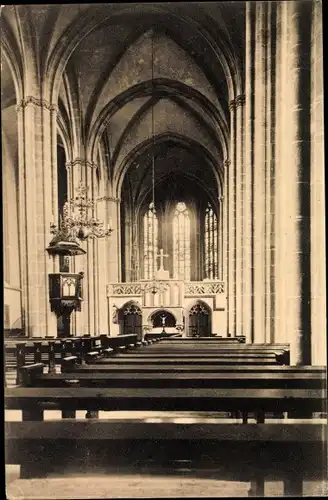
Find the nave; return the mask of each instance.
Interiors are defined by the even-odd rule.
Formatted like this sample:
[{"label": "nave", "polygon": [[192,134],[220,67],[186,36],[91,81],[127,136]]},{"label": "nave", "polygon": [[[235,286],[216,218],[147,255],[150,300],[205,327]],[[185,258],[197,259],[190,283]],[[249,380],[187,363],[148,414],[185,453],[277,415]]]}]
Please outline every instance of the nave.
[{"label": "nave", "polygon": [[327,476],[327,350],[323,47],[322,1],[245,1],[231,2],[185,2],[5,5],[1,7],[1,127],[3,178],[5,409],[5,445],[8,498],[63,498],[171,496],[324,496]]}]

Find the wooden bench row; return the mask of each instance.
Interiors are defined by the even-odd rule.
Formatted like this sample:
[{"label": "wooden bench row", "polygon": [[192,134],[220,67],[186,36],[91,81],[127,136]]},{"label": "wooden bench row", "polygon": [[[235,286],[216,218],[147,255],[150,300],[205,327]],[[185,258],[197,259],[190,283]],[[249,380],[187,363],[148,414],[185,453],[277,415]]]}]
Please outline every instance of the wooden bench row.
[{"label": "wooden bench row", "polygon": [[244,426],[240,424],[154,423],[123,421],[81,421],[67,420],[59,422],[52,421],[42,422],[9,422],[5,423],[6,445],[6,463],[21,463],[21,478],[43,477],[50,473],[66,473],[80,471],[84,473],[97,469],[105,472],[111,467],[122,467],[148,469],[155,465],[165,468],[175,461],[185,461],[191,467],[216,470],[216,476],[218,480],[251,481],[253,486],[249,496],[264,496],[264,481],[280,480],[284,481],[284,496],[302,496],[302,481],[307,480],[318,480],[325,478],[327,469],[326,457],[322,452],[322,436],[327,426],[312,423],[293,425],[267,424],[256,424]]},{"label": "wooden bench row", "polygon": [[73,356],[77,356],[82,359],[89,352],[96,352],[101,353],[108,349],[117,354],[121,349],[128,349],[136,346],[147,345],[160,340],[158,339],[143,341],[142,343],[138,342],[136,335],[127,335],[125,336],[111,337],[103,336],[99,339],[90,337],[86,338],[41,342],[37,341],[28,344],[24,342],[18,343],[15,347],[11,349],[11,358],[6,349],[5,360],[5,364],[6,370],[17,370],[17,383],[19,383],[19,372],[21,367],[28,363],[30,364],[44,362],[48,362],[50,371],[54,370],[56,364],[61,364],[63,359],[69,355]]},{"label": "wooden bench row", "polygon": [[278,371],[270,367],[262,367],[262,372],[257,372],[249,367],[237,371],[230,368],[219,371],[176,373],[175,368],[165,373],[157,368],[150,372],[142,366],[132,374],[125,370],[124,363],[114,367],[110,366],[101,372],[97,371],[98,365],[81,365],[72,359],[67,359],[67,364],[64,372],[60,374],[44,374],[44,366],[39,364],[23,367],[21,371],[21,382],[25,386],[6,390],[6,404],[8,409],[23,409],[27,407],[29,415],[31,406],[42,419],[42,409],[48,409],[47,404],[61,410],[61,404],[65,406],[64,410],[90,409],[94,411],[115,409],[122,410],[147,410],[176,409],[188,411],[194,410],[244,412],[243,420],[247,422],[247,413],[251,412],[257,415],[257,420],[263,423],[267,412],[283,413],[288,411],[291,416],[311,417],[314,412],[325,413],[326,383],[324,367],[294,367],[284,366]]},{"label": "wooden bench row", "polygon": [[[23,387],[5,390],[5,404],[7,409],[22,409],[23,422],[6,422],[6,463],[21,463],[21,477],[45,476],[51,472],[67,472],[68,465],[75,469],[82,466],[85,473],[88,466],[107,469],[115,461],[115,465],[143,466],[150,458],[153,464],[163,465],[167,457],[194,461],[196,466],[205,466],[204,460],[199,461],[199,457],[206,456],[207,466],[219,467],[218,479],[251,480],[253,484],[251,495],[262,495],[265,480],[284,480],[285,494],[301,494],[304,479],[320,479],[326,471],[322,449],[326,426],[309,420],[307,424],[264,424],[265,412],[321,411],[324,407],[325,393],[322,388],[300,389],[219,388],[224,378],[215,376],[204,380],[205,386],[194,386],[199,376],[185,379],[188,383],[187,387],[144,388],[124,379],[128,386],[118,387],[119,378],[114,378],[115,388],[99,388],[99,378],[95,387],[81,387],[81,382],[88,379],[78,372],[57,376],[39,374],[34,383],[46,385],[46,381],[55,383],[57,387]],[[119,421],[97,420],[99,410],[142,410],[234,411],[241,410],[244,424],[247,412],[255,412],[257,425],[228,424],[160,423],[137,421]],[[44,409],[61,409],[64,420],[42,422]],[[74,420],[75,412],[80,409],[87,410],[88,421]],[[303,374],[308,375],[318,383],[322,380],[317,371],[305,370]],[[59,387],[58,380],[64,381],[65,377],[74,385],[69,388]],[[170,385],[175,373],[166,379],[157,374],[157,379]],[[207,384],[215,381],[217,387],[208,389]],[[249,380],[256,380],[255,374],[249,374]],[[285,377],[284,382],[288,384],[292,378]],[[305,379],[299,375],[300,384]],[[139,375],[138,382],[145,380]],[[295,455],[298,459],[295,469]],[[89,374],[89,384],[93,376]]]},{"label": "wooden bench row", "polygon": [[[168,457],[196,460],[203,456],[219,468],[220,479],[253,480],[251,495],[261,496],[265,479],[284,479],[285,494],[301,494],[303,479],[317,479],[325,473],[325,465],[322,456],[322,439],[327,427],[311,421],[312,412],[326,412],[325,367],[301,367],[273,365],[231,365],[213,363],[212,349],[202,351],[203,362],[196,356],[194,360],[183,358],[173,349],[162,357],[143,355],[156,347],[152,344],[143,349],[132,350],[130,354],[114,354],[111,350],[105,360],[99,350],[82,358],[70,356],[63,359],[62,374],[44,374],[44,365],[39,363],[21,368],[22,382],[29,387],[5,389],[5,408],[22,410],[23,422],[7,422],[6,427],[6,451],[7,463],[21,463],[21,477],[33,477],[46,474],[69,464],[73,467],[83,466],[83,471],[88,465],[88,456],[92,467],[109,467],[112,462],[138,466],[149,461],[162,465]],[[99,410],[166,411],[224,411],[242,417],[243,424],[174,424],[134,421],[98,421]],[[267,415],[287,413],[292,417],[307,418],[307,423],[293,423],[271,424],[266,421]],[[56,409],[62,412],[63,420],[56,422],[42,422],[45,409]],[[76,410],[86,410],[87,421],[75,420]],[[247,424],[249,414],[254,414],[257,424]],[[295,469],[295,456],[300,457]]]}]

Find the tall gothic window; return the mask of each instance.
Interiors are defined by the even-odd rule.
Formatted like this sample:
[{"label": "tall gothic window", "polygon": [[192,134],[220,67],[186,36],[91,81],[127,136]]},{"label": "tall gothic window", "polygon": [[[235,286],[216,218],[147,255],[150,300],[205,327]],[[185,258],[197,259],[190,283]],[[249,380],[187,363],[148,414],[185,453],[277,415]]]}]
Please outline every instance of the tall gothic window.
[{"label": "tall gothic window", "polygon": [[152,279],[155,269],[156,256],[158,252],[158,222],[156,213],[152,202],[149,206],[144,216],[143,222],[144,224],[144,279]]},{"label": "tall gothic window", "polygon": [[191,261],[190,240],[190,217],[188,209],[184,202],[178,202],[175,207],[173,219],[173,261],[174,277],[182,277],[186,280],[190,280]]},{"label": "tall gothic window", "polygon": [[217,217],[212,208],[209,202],[205,212],[205,275],[205,279],[218,279],[218,226]]}]

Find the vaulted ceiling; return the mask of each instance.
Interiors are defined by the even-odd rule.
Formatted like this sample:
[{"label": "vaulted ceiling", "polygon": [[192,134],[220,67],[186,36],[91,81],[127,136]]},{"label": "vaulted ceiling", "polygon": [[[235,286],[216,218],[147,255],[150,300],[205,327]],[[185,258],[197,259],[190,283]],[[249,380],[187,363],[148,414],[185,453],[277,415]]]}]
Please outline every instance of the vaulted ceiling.
[{"label": "vaulted ceiling", "polygon": [[151,185],[150,160],[155,155],[157,182],[167,182],[174,177],[185,178],[207,189],[215,198],[220,190],[223,160],[228,156],[229,140],[229,100],[242,91],[243,74],[244,2],[208,3],[129,4],[92,4],[7,6],[3,9],[6,57],[2,57],[2,103],[12,103],[14,99],[14,87],[7,62],[9,50],[7,44],[16,52],[15,61],[10,61],[17,74],[22,73],[22,87],[28,87],[28,78],[34,71],[44,93],[56,87],[55,83],[46,81],[59,74],[57,98],[59,107],[59,130],[66,147],[66,154],[78,157],[86,155],[103,167],[102,177],[114,183],[118,196],[126,174],[128,174],[134,200],[147,197]]}]

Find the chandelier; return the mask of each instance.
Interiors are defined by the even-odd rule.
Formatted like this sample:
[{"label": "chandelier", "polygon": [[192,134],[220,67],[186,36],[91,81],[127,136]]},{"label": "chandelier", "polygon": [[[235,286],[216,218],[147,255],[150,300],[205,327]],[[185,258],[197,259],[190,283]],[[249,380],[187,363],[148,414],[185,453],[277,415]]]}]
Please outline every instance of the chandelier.
[{"label": "chandelier", "polygon": [[54,224],[50,224],[50,232],[57,236],[59,235],[63,237],[68,241],[73,241],[77,238],[81,240],[86,240],[89,238],[101,238],[110,236],[113,230],[109,223],[106,230],[103,226],[105,224],[91,214],[94,212],[94,201],[88,198],[87,195],[88,188],[81,182],[76,190],[76,196],[65,203],[63,207],[63,215],[61,218],[59,228]]}]

